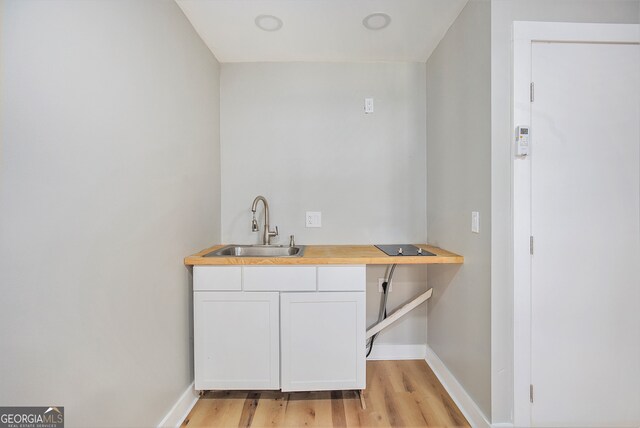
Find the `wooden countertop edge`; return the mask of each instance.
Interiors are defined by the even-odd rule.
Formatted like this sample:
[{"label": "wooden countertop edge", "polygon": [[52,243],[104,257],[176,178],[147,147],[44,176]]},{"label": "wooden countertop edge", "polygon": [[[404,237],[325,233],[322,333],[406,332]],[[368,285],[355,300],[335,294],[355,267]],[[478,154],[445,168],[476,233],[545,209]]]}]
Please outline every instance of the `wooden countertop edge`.
[{"label": "wooden countertop edge", "polygon": [[[207,254],[225,245],[216,245],[205,249],[184,259],[184,264],[189,266],[200,265],[300,265],[341,264],[363,264],[372,265],[381,264],[385,265],[394,264],[464,264],[464,257],[440,248],[425,244],[414,244],[417,246],[437,255],[435,256],[387,256],[372,245],[307,245],[303,257],[202,257]],[[312,255],[318,252],[326,253],[337,252],[342,255]]]}]

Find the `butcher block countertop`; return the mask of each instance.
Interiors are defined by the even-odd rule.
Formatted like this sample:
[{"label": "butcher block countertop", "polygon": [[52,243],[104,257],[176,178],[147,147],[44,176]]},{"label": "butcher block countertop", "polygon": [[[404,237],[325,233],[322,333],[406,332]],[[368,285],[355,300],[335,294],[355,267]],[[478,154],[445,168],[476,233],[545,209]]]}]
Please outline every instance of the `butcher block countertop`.
[{"label": "butcher block countertop", "polygon": [[302,257],[202,257],[205,255],[225,245],[218,245],[205,249],[184,259],[185,265],[306,265],[333,264],[364,264],[369,265],[408,264],[460,264],[464,263],[464,257],[440,248],[425,244],[413,244],[436,255],[434,256],[388,256],[373,245],[306,245]]}]

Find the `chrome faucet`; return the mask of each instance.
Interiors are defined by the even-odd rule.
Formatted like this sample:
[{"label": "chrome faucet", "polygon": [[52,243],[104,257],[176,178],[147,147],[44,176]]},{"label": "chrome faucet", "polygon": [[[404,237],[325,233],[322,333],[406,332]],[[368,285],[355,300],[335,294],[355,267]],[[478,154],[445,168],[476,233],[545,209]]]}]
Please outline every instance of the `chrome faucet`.
[{"label": "chrome faucet", "polygon": [[262,245],[271,245],[270,241],[272,237],[278,236],[278,229],[277,225],[275,231],[270,231],[269,220],[269,208],[267,200],[262,196],[257,196],[254,200],[252,204],[251,210],[253,214],[252,225],[252,232],[257,232],[259,229],[255,215],[256,213],[258,201],[262,201],[264,206],[264,220],[262,240]]}]

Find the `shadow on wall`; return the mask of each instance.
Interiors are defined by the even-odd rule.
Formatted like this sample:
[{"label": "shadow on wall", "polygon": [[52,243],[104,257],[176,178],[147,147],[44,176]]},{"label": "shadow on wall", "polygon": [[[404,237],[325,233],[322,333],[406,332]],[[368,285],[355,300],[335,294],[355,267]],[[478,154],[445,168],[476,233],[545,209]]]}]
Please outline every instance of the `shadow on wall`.
[{"label": "shadow on wall", "polygon": [[429,268],[428,277],[428,286],[433,288],[433,293],[428,302],[428,308],[435,307],[444,294],[449,285],[460,271],[462,269],[462,265],[451,265],[443,264],[438,266],[434,269]]}]

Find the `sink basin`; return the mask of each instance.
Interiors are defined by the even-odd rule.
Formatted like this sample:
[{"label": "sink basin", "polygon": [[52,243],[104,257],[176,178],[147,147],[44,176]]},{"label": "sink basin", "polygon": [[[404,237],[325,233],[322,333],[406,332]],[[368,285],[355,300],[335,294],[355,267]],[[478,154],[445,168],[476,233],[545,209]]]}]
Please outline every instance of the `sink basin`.
[{"label": "sink basin", "polygon": [[228,245],[204,255],[204,257],[299,257],[303,255],[305,246],[298,246],[290,247],[271,245]]}]

